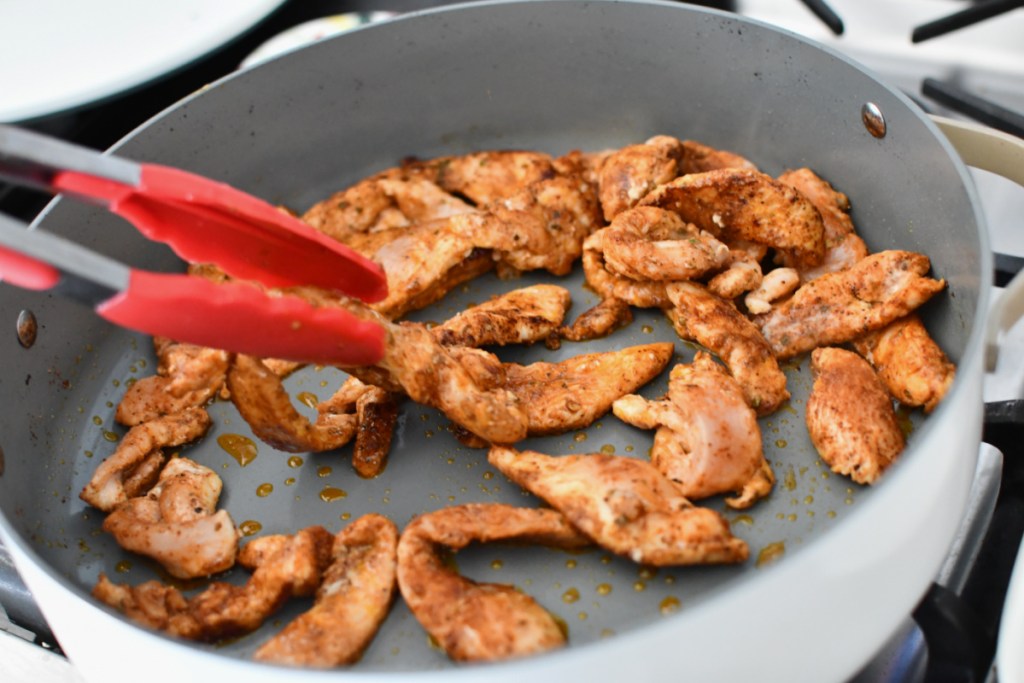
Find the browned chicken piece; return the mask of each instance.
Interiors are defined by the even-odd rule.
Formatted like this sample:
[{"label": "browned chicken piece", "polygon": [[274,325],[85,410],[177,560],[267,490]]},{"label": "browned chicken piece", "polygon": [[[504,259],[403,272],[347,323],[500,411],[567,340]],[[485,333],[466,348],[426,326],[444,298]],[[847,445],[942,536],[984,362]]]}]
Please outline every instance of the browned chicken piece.
[{"label": "browned chicken piece", "polygon": [[538,496],[564,515],[570,523],[607,550],[642,564],[661,566],[741,562],[747,559],[750,550],[745,542],[732,536],[727,520],[713,510],[695,507],[678,490],[672,482],[648,462],[625,457],[600,454],[548,456],[540,453],[495,446],[489,452],[488,460],[514,482]]},{"label": "browned chicken piece", "polygon": [[756,326],[731,303],[714,295],[698,283],[671,283],[666,289],[673,306],[665,311],[681,338],[694,341],[710,350],[722,360],[741,387],[748,404],[760,415],[772,414],[789,398],[785,377],[769,345]]},{"label": "browned chicken piece", "polygon": [[837,191],[826,181],[807,168],[802,168],[785,172],[778,179],[781,183],[793,187],[810,201],[822,216],[826,250],[823,262],[815,267],[799,269],[802,279],[810,280],[828,272],[834,272],[847,268],[868,255],[867,247],[856,233],[852,220],[849,214],[851,209],[848,197],[842,193]]},{"label": "browned chicken piece", "polygon": [[553,160],[553,165],[557,173],[564,175],[573,175],[581,178],[596,188],[599,184],[599,175],[602,167],[609,157],[618,150],[607,149],[594,152],[585,152],[574,150]]},{"label": "browned chicken piece", "polygon": [[625,422],[642,429],[657,429],[651,454],[652,464],[663,474],[675,483],[682,494],[692,500],[735,491],[738,497],[725,500],[733,508],[744,508],[770,493],[775,478],[764,457],[760,431],[755,413],[747,404],[739,384],[706,353],[698,352],[692,364],[675,366],[671,372],[667,396],[656,401],[649,401],[638,395],[628,395],[615,401],[613,408],[614,414]]},{"label": "browned chicken piece", "polygon": [[598,174],[599,197],[605,220],[610,222],[619,214],[635,205],[646,195],[660,185],[670,182],[681,174],[681,166],[684,150],[682,143],[674,137],[661,135],[650,138],[644,143],[626,146],[608,155],[605,159]]},{"label": "browned chicken piece", "polygon": [[358,519],[335,536],[332,547],[330,566],[325,570],[313,607],[288,624],[282,631],[257,649],[254,659],[299,666],[327,668],[356,662],[376,633],[388,612],[395,594],[398,532],[393,522],[379,515],[369,514]]},{"label": "browned chicken piece", "polygon": [[348,443],[356,433],[356,415],[348,413],[321,412],[316,423],[312,423],[296,409],[281,382],[281,378],[270,370],[257,358],[239,354],[229,370],[227,384],[234,404],[257,437],[275,448],[288,452],[320,452],[338,448]]},{"label": "browned chicken piece", "polygon": [[408,164],[405,168],[429,177],[447,191],[467,198],[477,206],[484,206],[509,198],[520,188],[554,177],[556,173],[551,156],[535,151],[501,150],[475,152],[460,156],[446,157]]},{"label": "browned chicken piece", "polygon": [[600,239],[606,265],[614,272],[635,280],[685,280],[696,279],[725,266],[730,258],[729,247],[711,235],[682,220],[677,214],[655,207],[637,207],[619,213],[608,227],[602,229]]},{"label": "browned chicken piece", "polygon": [[581,253],[584,239],[601,225],[598,205],[591,186],[580,178],[569,176],[558,176],[533,183],[504,198],[488,204],[484,212],[477,214],[463,214],[449,219],[452,231],[469,239],[475,247],[493,250],[495,259],[501,267],[515,272],[542,269],[559,276],[568,274]]},{"label": "browned chicken piece", "polygon": [[506,388],[518,397],[528,417],[528,436],[557,434],[586,427],[610,410],[613,402],[622,396],[635,391],[661,373],[671,359],[673,351],[673,343],[656,343],[631,347],[616,351],[578,355],[558,363],[537,362],[529,365],[505,364]]},{"label": "browned chicken piece", "polygon": [[837,348],[816,348],[810,356],[814,382],[806,407],[806,421],[812,442],[822,458],[834,472],[849,476],[859,484],[873,484],[904,449],[904,437],[897,420],[889,394],[866,360],[853,352]]},{"label": "browned chicken piece", "polygon": [[744,299],[744,303],[748,312],[752,314],[762,314],[770,310],[772,303],[787,296],[797,289],[801,281],[799,273],[795,268],[780,267],[772,270],[763,276],[761,283],[757,288],[748,293]]},{"label": "browned chicken piece", "polygon": [[781,359],[789,358],[817,347],[845,343],[879,329],[916,309],[945,287],[945,281],[927,278],[931,263],[926,256],[913,252],[890,250],[870,255],[847,269],[823,275],[801,286],[791,298],[775,306],[766,314],[754,318],[776,356]]},{"label": "browned chicken piece", "polygon": [[175,447],[197,440],[205,434],[211,425],[211,419],[204,408],[192,407],[175,414],[154,419],[131,428],[121,440],[113,454],[102,462],[80,494],[81,499],[93,506],[107,512],[130,498],[144,493],[156,480],[163,462],[162,449]]},{"label": "browned chicken piece", "polygon": [[953,382],[956,370],[954,365],[928,333],[919,316],[912,314],[893,322],[881,329],[853,341],[854,348],[871,363],[883,383],[894,398],[904,405],[923,408],[929,414],[940,402]]},{"label": "browned chicken piece", "polygon": [[547,284],[540,284],[514,290],[467,309],[432,329],[435,338],[443,345],[477,347],[481,346],[532,343],[546,338],[560,327],[571,302],[571,296],[566,288]]},{"label": "browned chicken piece", "polygon": [[729,151],[721,150],[690,140],[682,141],[683,151],[680,175],[703,172],[727,168],[733,168],[756,171],[756,166],[744,157]]},{"label": "browned chicken piece", "polygon": [[227,352],[183,343],[174,342],[164,338],[155,338],[154,343],[158,360],[157,374],[140,379],[129,386],[115,413],[115,421],[126,426],[135,426],[156,418],[181,412],[188,408],[202,406],[215,396],[224,384],[230,356]]},{"label": "browned chicken piece", "polygon": [[792,188],[756,171],[728,168],[682,176],[655,189],[641,200],[640,205],[660,207],[678,213],[682,219],[728,242],[739,239],[763,244],[781,251],[802,266],[820,265],[825,253],[824,229],[821,216],[809,200]]},{"label": "browned chicken piece", "polygon": [[563,326],[558,329],[555,339],[562,339],[575,342],[588,341],[606,336],[618,328],[628,325],[633,319],[632,310],[626,302],[613,297],[601,300],[598,304],[585,311],[569,326]]},{"label": "browned chicken piece", "polygon": [[372,478],[377,476],[384,470],[398,416],[397,396],[378,387],[368,387],[368,390],[356,400],[356,419],[358,424],[353,451],[353,466],[359,477]]},{"label": "browned chicken piece", "polygon": [[216,472],[181,457],[171,460],[163,469],[156,485],[148,494],[130,499],[117,506],[106,518],[102,528],[113,536],[122,548],[155,559],[174,577],[184,579],[207,576],[228,569],[234,564],[239,534],[226,510],[215,511],[223,484]]},{"label": "browned chicken piece", "polygon": [[559,513],[549,509],[518,508],[499,504],[471,504],[442,509],[416,517],[403,531],[398,545],[398,584],[405,602],[420,624],[449,656],[455,661],[495,661],[544,652],[564,645],[566,638],[554,617],[532,598],[509,585],[478,583],[459,575],[445,559],[445,550],[458,551],[473,543],[511,541],[571,549],[587,546],[591,543]]},{"label": "browned chicken piece", "polygon": [[710,292],[724,299],[734,299],[745,293],[757,289],[763,281],[763,275],[759,262],[743,251],[732,250],[728,267],[708,280],[707,287]]},{"label": "browned chicken piece", "polygon": [[390,169],[375,176],[365,179],[313,206],[302,216],[303,220],[320,231],[351,246],[365,255],[369,255],[412,225],[447,218],[453,215],[475,211],[474,207],[461,199],[452,195],[427,178],[404,178],[402,169]]},{"label": "browned chicken piece", "polygon": [[604,259],[603,230],[599,230],[585,240],[582,258],[583,269],[587,285],[605,299],[619,299],[630,305],[642,308],[664,308],[670,305],[665,289],[666,283],[659,281],[638,281],[613,272]]},{"label": "browned chicken piece", "polygon": [[283,380],[306,365],[300,362],[281,359],[267,358],[263,358],[261,362],[272,372]]},{"label": "browned chicken piece", "polygon": [[102,573],[92,592],[93,596],[144,626],[190,640],[215,641],[252,632],[282,606],[289,597],[313,595],[320,583],[323,572],[330,563],[333,536],[322,527],[309,527],[290,537],[263,560],[246,583],[241,586],[217,581],[193,597],[187,598],[176,588],[153,580],[134,586],[113,584]]}]

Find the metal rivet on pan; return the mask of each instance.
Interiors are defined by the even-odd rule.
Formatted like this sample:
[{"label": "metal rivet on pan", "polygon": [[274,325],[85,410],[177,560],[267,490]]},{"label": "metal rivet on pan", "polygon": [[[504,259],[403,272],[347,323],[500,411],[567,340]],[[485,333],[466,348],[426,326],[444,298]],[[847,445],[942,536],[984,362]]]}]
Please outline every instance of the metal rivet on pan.
[{"label": "metal rivet on pan", "polygon": [[883,138],[886,134],[886,122],[879,107],[874,102],[867,102],[862,107],[861,113],[862,121],[865,127],[872,136],[876,138]]},{"label": "metal rivet on pan", "polygon": [[17,335],[19,343],[25,348],[31,348],[34,344],[37,338],[38,326],[36,319],[33,313],[27,309],[21,311],[17,318]]}]

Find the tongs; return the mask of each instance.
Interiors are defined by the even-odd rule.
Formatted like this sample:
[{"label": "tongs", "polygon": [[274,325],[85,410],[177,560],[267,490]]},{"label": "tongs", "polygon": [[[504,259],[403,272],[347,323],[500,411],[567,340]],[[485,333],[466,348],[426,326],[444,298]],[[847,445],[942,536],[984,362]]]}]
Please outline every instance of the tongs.
[{"label": "tongs", "polygon": [[94,307],[98,314],[114,324],[148,334],[246,354],[324,364],[369,365],[383,357],[384,329],[340,307],[313,305],[284,291],[270,293],[245,281],[255,281],[269,288],[312,286],[373,303],[387,295],[386,279],[380,266],[272,205],[227,185],[171,167],[130,161],[18,128],[0,125],[0,179],[102,205],[133,224],[146,238],[167,244],[185,262],[214,264],[236,280],[220,283],[190,275],[148,272],[131,267],[53,234],[33,229],[0,214],[0,276],[7,282],[30,290],[49,290]]}]

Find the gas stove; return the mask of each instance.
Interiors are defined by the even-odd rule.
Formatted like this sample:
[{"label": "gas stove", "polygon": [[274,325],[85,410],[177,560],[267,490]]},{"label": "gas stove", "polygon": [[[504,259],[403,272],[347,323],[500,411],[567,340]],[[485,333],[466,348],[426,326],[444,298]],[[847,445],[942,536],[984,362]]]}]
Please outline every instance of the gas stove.
[{"label": "gas stove", "polygon": [[[1009,333],[997,371],[986,376],[985,397],[992,419],[987,425],[968,513],[948,559],[927,596],[854,681],[994,681],[993,659],[1006,590],[1024,531],[1024,466],[1016,452],[1021,430],[1015,402],[1024,394],[1024,325]],[[1011,11],[930,39],[934,21],[965,10],[984,11],[986,5],[1000,5],[1003,9],[1024,4],[993,1],[973,3],[950,0],[830,0],[826,3],[794,0],[727,0],[700,3],[736,12],[806,36],[847,55],[873,69],[885,82],[904,91],[927,111],[953,117],[975,116],[985,123],[1021,135],[1024,125],[1024,11]],[[255,49],[277,34],[316,18],[344,13],[386,10],[405,12],[446,3],[423,0],[393,0],[389,3],[330,0],[290,0],[244,35],[184,68],[137,89],[94,106],[20,123],[98,149],[106,148],[159,111],[206,84],[234,70]],[[0,672],[9,683],[79,681],[0,545]],[[996,289],[1024,264],[1024,189],[996,176],[973,171],[997,255]],[[30,220],[45,204],[47,198],[0,185],[0,211]]]}]

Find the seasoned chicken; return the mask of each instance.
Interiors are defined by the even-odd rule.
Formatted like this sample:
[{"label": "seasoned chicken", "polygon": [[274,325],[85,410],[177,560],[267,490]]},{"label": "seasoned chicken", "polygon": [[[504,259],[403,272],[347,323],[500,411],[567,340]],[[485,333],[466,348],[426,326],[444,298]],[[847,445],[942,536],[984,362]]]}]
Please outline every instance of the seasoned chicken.
[{"label": "seasoned chicken", "polygon": [[549,456],[531,451],[522,451],[496,446],[489,451],[488,460],[514,482],[540,497],[567,517],[570,523],[607,550],[629,558],[635,562],[656,566],[743,562],[750,551],[745,542],[732,536],[727,521],[715,511],[693,506],[679,491],[672,482],[648,462],[625,457],[599,454]]},{"label": "seasoned chicken", "polygon": [[604,299],[594,306],[584,312],[569,326],[563,326],[558,329],[557,335],[550,339],[562,339],[575,342],[585,341],[600,338],[606,336],[618,328],[628,325],[633,319],[631,308],[626,302],[613,297]]},{"label": "seasoned chicken", "polygon": [[509,198],[519,189],[556,176],[556,170],[550,156],[536,151],[500,150],[475,152],[459,156],[443,157],[426,161],[412,162],[406,165],[406,169],[430,178],[447,191],[469,199],[475,206],[485,206]]},{"label": "seasoned chicken", "polygon": [[625,422],[642,429],[657,429],[651,454],[652,464],[663,474],[675,483],[682,494],[692,500],[735,491],[738,497],[725,500],[733,508],[744,508],[770,493],[775,478],[763,455],[761,434],[754,411],[748,406],[739,384],[706,353],[698,352],[692,364],[675,366],[671,372],[667,396],[656,401],[649,401],[635,394],[622,397],[613,404],[613,413]]},{"label": "seasoned chicken", "polygon": [[658,307],[663,308],[670,305],[665,290],[666,283],[659,281],[639,281],[619,274],[611,270],[605,260],[603,237],[603,230],[598,230],[584,241],[582,261],[586,284],[605,299],[619,299],[630,305],[642,308]]},{"label": "seasoned chicken", "polygon": [[681,170],[681,175],[696,173],[728,168],[756,171],[756,166],[751,162],[738,154],[725,150],[721,150],[690,140],[682,140],[683,152]]},{"label": "seasoned chicken", "polygon": [[128,426],[134,426],[153,419],[181,412],[190,407],[201,407],[214,397],[224,384],[229,361],[229,354],[223,351],[175,342],[158,337],[153,339],[158,361],[158,374],[140,379],[129,386],[116,410],[115,419],[118,423]]},{"label": "seasoned chicken", "polygon": [[728,265],[725,269],[708,280],[707,287],[710,292],[724,299],[735,299],[745,293],[756,290],[763,283],[763,274],[760,264],[763,254],[752,253],[746,244],[743,248],[733,247],[730,251]]},{"label": "seasoned chicken", "polygon": [[883,328],[852,341],[854,348],[871,363],[891,395],[902,404],[915,407],[922,406],[928,414],[939,404],[951,385],[955,376],[955,367],[928,333],[919,316],[912,314],[895,321]]},{"label": "seasoned chicken", "polygon": [[868,255],[867,247],[856,233],[849,213],[851,209],[848,197],[842,193],[837,191],[826,181],[807,168],[788,171],[778,177],[779,182],[794,188],[811,202],[822,216],[825,242],[825,257],[820,265],[813,267],[800,269],[801,279],[810,280],[828,272],[834,272],[847,268]]},{"label": "seasoned chicken", "polygon": [[181,457],[172,459],[164,468],[155,487],[146,495],[132,498],[118,505],[105,519],[102,528],[113,536],[123,549],[156,559],[173,577],[185,579],[206,576],[228,569],[234,564],[239,534],[226,510],[215,511],[223,484],[216,472]]},{"label": "seasoned chicken", "polygon": [[474,347],[536,342],[547,338],[560,326],[571,302],[571,296],[565,288],[554,285],[541,284],[514,290],[467,309],[432,329],[436,339],[443,345]]},{"label": "seasoned chicken", "polygon": [[336,535],[332,544],[331,563],[324,572],[313,607],[299,616],[255,652],[254,659],[292,665],[328,668],[357,661],[376,633],[388,612],[395,593],[398,532],[393,522],[379,515],[369,514],[358,519]]},{"label": "seasoned chicken", "polygon": [[845,343],[882,327],[914,310],[945,287],[945,281],[926,277],[931,265],[925,255],[899,250],[889,250],[870,255],[845,270],[823,275],[801,286],[791,298],[773,307],[771,311],[754,319],[777,357],[781,359],[789,358],[817,347]]},{"label": "seasoned chicken", "polygon": [[675,212],[684,220],[728,242],[738,239],[747,240],[778,249],[802,266],[813,266],[821,263],[825,252],[824,230],[820,214],[808,200],[792,188],[756,171],[728,168],[683,176],[652,191],[640,201],[640,206],[655,206]]},{"label": "seasoned chicken", "polygon": [[626,348],[618,351],[578,355],[558,363],[539,362],[528,365],[504,364],[506,378],[505,387],[518,398],[528,417],[528,435],[533,436],[556,434],[587,427],[610,409],[614,401],[624,395],[635,391],[661,373],[672,357],[673,347],[672,343],[656,343]]},{"label": "seasoned chicken", "polygon": [[227,384],[233,402],[256,436],[273,447],[288,452],[319,452],[338,448],[348,443],[356,433],[357,417],[352,412],[321,412],[316,422],[312,423],[295,408],[283,386],[280,377],[271,371],[257,358],[239,354],[228,371]]},{"label": "seasoned chicken", "polygon": [[360,395],[356,402],[356,420],[358,425],[353,450],[353,466],[359,477],[372,478],[377,476],[383,471],[398,418],[398,410],[397,395],[377,387],[367,387],[366,391]]},{"label": "seasoned chicken", "polygon": [[684,151],[682,143],[674,137],[658,135],[640,144],[630,145],[613,152],[606,157],[598,175],[599,198],[605,220],[611,222],[617,215],[630,208],[655,188],[676,178],[681,174],[681,164]]},{"label": "seasoned chicken", "polygon": [[750,314],[761,314],[770,310],[772,303],[787,296],[797,289],[800,283],[800,276],[797,269],[782,267],[771,270],[763,276],[761,283],[757,288],[748,293],[744,300],[745,306]]},{"label": "seasoned chicken", "polygon": [[814,377],[812,392],[807,401],[806,422],[811,439],[822,458],[835,472],[849,476],[856,482],[862,484],[873,484],[904,448],[904,437],[897,420],[889,394],[866,360],[855,353],[837,348],[825,347],[816,349],[811,355],[811,366]]},{"label": "seasoned chicken", "polygon": [[131,428],[121,440],[113,454],[102,462],[80,494],[81,499],[93,506],[107,512],[130,498],[145,493],[156,480],[164,461],[163,449],[176,447],[196,440],[203,436],[211,425],[210,417],[203,407],[190,407],[178,413],[154,419]]},{"label": "seasoned chicken", "polygon": [[473,543],[511,541],[571,549],[583,547],[591,543],[559,513],[549,509],[518,508],[497,504],[471,504],[442,509],[416,517],[403,531],[398,545],[398,584],[405,602],[421,625],[448,655],[456,661],[494,661],[534,654],[560,647],[565,643],[565,635],[553,616],[535,601],[512,586],[486,583],[480,584],[459,575],[445,559],[445,550],[458,551]]},{"label": "seasoned chicken", "polygon": [[665,311],[681,338],[695,341],[710,350],[722,360],[740,385],[748,403],[760,415],[767,415],[778,409],[789,397],[785,377],[769,345],[754,324],[737,310],[733,304],[712,294],[699,284],[681,282],[670,284],[666,289],[674,307]]},{"label": "seasoned chicken", "polygon": [[333,536],[321,527],[309,527],[288,538],[261,562],[247,582],[241,586],[220,582],[214,583],[192,598],[185,598],[177,588],[153,580],[134,587],[114,584],[102,573],[92,595],[142,625],[190,640],[215,641],[252,632],[283,605],[289,597],[312,595],[320,584],[323,572],[330,563]]},{"label": "seasoned chicken", "polygon": [[653,280],[657,281],[697,279],[726,265],[729,258],[729,247],[711,235],[682,220],[677,214],[655,207],[637,207],[619,213],[608,227],[601,230],[600,241],[607,267],[614,272],[635,280]]}]

